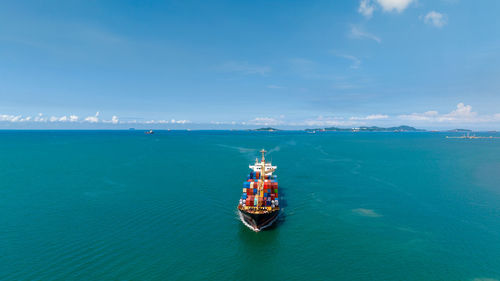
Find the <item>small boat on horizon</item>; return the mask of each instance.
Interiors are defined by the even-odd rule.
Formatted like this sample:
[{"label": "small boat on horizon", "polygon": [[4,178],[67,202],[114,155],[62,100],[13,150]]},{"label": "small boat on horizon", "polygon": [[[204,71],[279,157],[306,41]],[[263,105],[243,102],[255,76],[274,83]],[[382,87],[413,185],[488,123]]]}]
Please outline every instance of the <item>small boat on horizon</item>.
[{"label": "small boat on horizon", "polygon": [[151,130],[145,132],[145,134],[154,134],[154,132],[151,128]]}]

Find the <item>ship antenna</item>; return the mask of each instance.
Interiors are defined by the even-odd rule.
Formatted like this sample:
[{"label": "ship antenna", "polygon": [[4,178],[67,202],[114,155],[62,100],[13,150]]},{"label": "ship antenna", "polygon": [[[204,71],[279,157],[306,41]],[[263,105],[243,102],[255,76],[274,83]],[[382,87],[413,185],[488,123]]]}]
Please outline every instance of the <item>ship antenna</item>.
[{"label": "ship antenna", "polygon": [[261,181],[263,182],[265,178],[265,154],[266,152],[263,148],[260,152],[262,153],[262,161],[261,165],[262,163],[261,174]]},{"label": "ship antenna", "polygon": [[[262,153],[261,168],[260,179],[258,185],[259,191],[261,191],[263,189],[265,176],[266,172],[265,169],[265,154],[266,152],[263,148],[260,152]],[[261,207],[261,205],[258,206]]]}]

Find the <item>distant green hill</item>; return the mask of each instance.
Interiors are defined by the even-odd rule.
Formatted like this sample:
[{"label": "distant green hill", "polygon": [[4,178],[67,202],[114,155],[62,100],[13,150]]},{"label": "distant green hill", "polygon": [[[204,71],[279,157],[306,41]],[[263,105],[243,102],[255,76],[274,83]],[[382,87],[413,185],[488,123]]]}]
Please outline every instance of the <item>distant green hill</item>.
[{"label": "distant green hill", "polygon": [[447,132],[472,132],[472,130],[466,129],[461,129],[457,128],[457,129],[448,130]]},{"label": "distant green hill", "polygon": [[252,129],[249,131],[268,131],[270,132],[275,131],[279,131],[281,130],[274,128],[270,127],[266,127],[264,128]]},{"label": "distant green hill", "polygon": [[346,128],[330,127],[326,128],[310,129],[306,129],[306,131],[330,131],[351,132],[405,132],[413,132],[426,131],[424,130],[415,128],[410,126],[402,125],[403,126],[383,128],[385,127],[369,126],[371,127],[364,126],[353,128]]}]

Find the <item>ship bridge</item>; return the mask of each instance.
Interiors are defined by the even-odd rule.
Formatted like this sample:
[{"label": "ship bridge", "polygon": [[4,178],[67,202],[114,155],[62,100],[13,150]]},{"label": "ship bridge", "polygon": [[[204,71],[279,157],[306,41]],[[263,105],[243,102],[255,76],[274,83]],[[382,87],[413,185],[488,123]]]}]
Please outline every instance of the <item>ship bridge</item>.
[{"label": "ship bridge", "polygon": [[249,168],[253,170],[255,172],[264,172],[265,175],[269,175],[273,173],[276,170],[277,166],[274,166],[270,163],[266,163],[265,156],[265,150],[260,151],[262,154],[262,158],[260,162],[259,161],[257,158],[254,165],[249,165]]},{"label": "ship bridge", "polygon": [[255,172],[262,172],[262,168],[264,164],[264,170],[266,175],[271,174],[272,174],[277,167],[278,166],[272,166],[272,164],[270,163],[257,162],[253,165],[249,165],[249,168],[253,170]]}]

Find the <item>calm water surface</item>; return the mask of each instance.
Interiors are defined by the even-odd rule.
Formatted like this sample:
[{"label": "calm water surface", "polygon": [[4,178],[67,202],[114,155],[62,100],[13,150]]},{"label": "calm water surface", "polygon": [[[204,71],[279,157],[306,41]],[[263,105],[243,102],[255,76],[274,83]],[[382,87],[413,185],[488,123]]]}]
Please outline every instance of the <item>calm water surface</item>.
[{"label": "calm water surface", "polygon": [[[484,140],[445,139],[440,133],[336,133],[308,134],[297,132],[217,132],[213,131],[163,132],[147,135],[140,131],[0,131],[0,280],[331,280],[500,280],[500,139]],[[238,220],[235,210],[250,163],[257,157],[261,148],[266,148],[274,164],[278,165],[277,173],[283,197],[284,213],[278,225],[268,231],[253,233]]]}]

